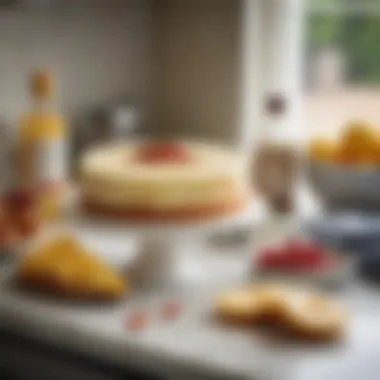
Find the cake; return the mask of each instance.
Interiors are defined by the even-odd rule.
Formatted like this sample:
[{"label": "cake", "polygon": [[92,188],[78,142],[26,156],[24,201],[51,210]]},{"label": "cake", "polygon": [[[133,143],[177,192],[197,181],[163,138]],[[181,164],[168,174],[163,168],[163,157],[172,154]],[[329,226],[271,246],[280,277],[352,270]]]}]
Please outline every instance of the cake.
[{"label": "cake", "polygon": [[183,221],[208,219],[231,215],[240,211],[246,206],[250,198],[249,184],[244,172],[243,161],[237,152],[225,147],[193,142],[145,142],[129,142],[123,145],[105,147],[93,149],[85,153],[81,161],[81,188],[83,206],[90,213],[115,218],[150,221],[157,220]]}]

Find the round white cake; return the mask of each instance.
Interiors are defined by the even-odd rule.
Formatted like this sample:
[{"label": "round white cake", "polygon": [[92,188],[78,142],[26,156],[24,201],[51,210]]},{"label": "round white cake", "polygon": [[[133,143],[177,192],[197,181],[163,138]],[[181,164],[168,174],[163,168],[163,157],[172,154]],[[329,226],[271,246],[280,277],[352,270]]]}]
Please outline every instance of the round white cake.
[{"label": "round white cake", "polygon": [[81,159],[81,183],[83,203],[88,212],[120,218],[149,220],[153,219],[188,220],[209,218],[232,214],[244,208],[250,198],[250,189],[242,158],[234,151],[224,147],[192,142],[151,142],[134,142],[119,146],[99,148],[88,151]]}]

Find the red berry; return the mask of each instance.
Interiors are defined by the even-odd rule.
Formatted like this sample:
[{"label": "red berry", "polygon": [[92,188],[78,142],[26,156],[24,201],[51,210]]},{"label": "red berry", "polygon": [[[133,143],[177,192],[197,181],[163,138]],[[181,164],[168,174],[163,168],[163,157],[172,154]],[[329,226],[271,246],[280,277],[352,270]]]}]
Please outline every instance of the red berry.
[{"label": "red berry", "polygon": [[127,320],[126,325],[127,329],[133,331],[140,331],[146,328],[148,323],[148,319],[146,313],[139,311],[141,312],[136,312],[131,315]]},{"label": "red berry", "polygon": [[168,302],[163,306],[162,313],[163,318],[167,320],[172,320],[177,319],[180,315],[182,310],[181,305],[177,302]]}]

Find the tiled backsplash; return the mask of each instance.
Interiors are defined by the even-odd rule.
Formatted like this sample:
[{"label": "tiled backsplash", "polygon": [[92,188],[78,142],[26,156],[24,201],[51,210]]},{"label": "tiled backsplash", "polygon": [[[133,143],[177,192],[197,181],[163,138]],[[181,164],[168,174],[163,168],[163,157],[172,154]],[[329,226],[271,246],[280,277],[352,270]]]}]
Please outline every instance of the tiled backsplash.
[{"label": "tiled backsplash", "polygon": [[79,0],[70,2],[58,8],[24,8],[16,9],[0,8],[0,116],[4,116],[12,125],[28,105],[27,80],[30,69],[37,67],[50,67],[56,75],[60,84],[60,104],[64,112],[70,115],[87,107],[112,101],[126,95],[145,97],[148,78],[149,50],[149,0],[94,1],[85,5]]}]

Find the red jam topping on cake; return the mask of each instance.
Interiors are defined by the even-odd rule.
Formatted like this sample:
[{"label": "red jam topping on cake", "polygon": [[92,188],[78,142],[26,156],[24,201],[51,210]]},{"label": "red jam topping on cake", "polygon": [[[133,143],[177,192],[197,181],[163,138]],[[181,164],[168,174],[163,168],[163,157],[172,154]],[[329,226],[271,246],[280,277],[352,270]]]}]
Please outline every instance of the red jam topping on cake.
[{"label": "red jam topping on cake", "polygon": [[180,164],[189,162],[191,159],[190,153],[186,146],[180,143],[176,142],[164,142],[160,143],[156,143],[144,146],[139,150],[137,154],[137,158],[138,162],[146,164]]},{"label": "red jam topping on cake", "polygon": [[323,271],[331,268],[338,264],[337,259],[328,254],[323,248],[315,244],[303,241],[299,241],[293,240],[286,243],[279,247],[275,248],[270,247],[262,250],[259,254],[259,268],[263,270],[274,271],[297,271],[306,272]]}]

